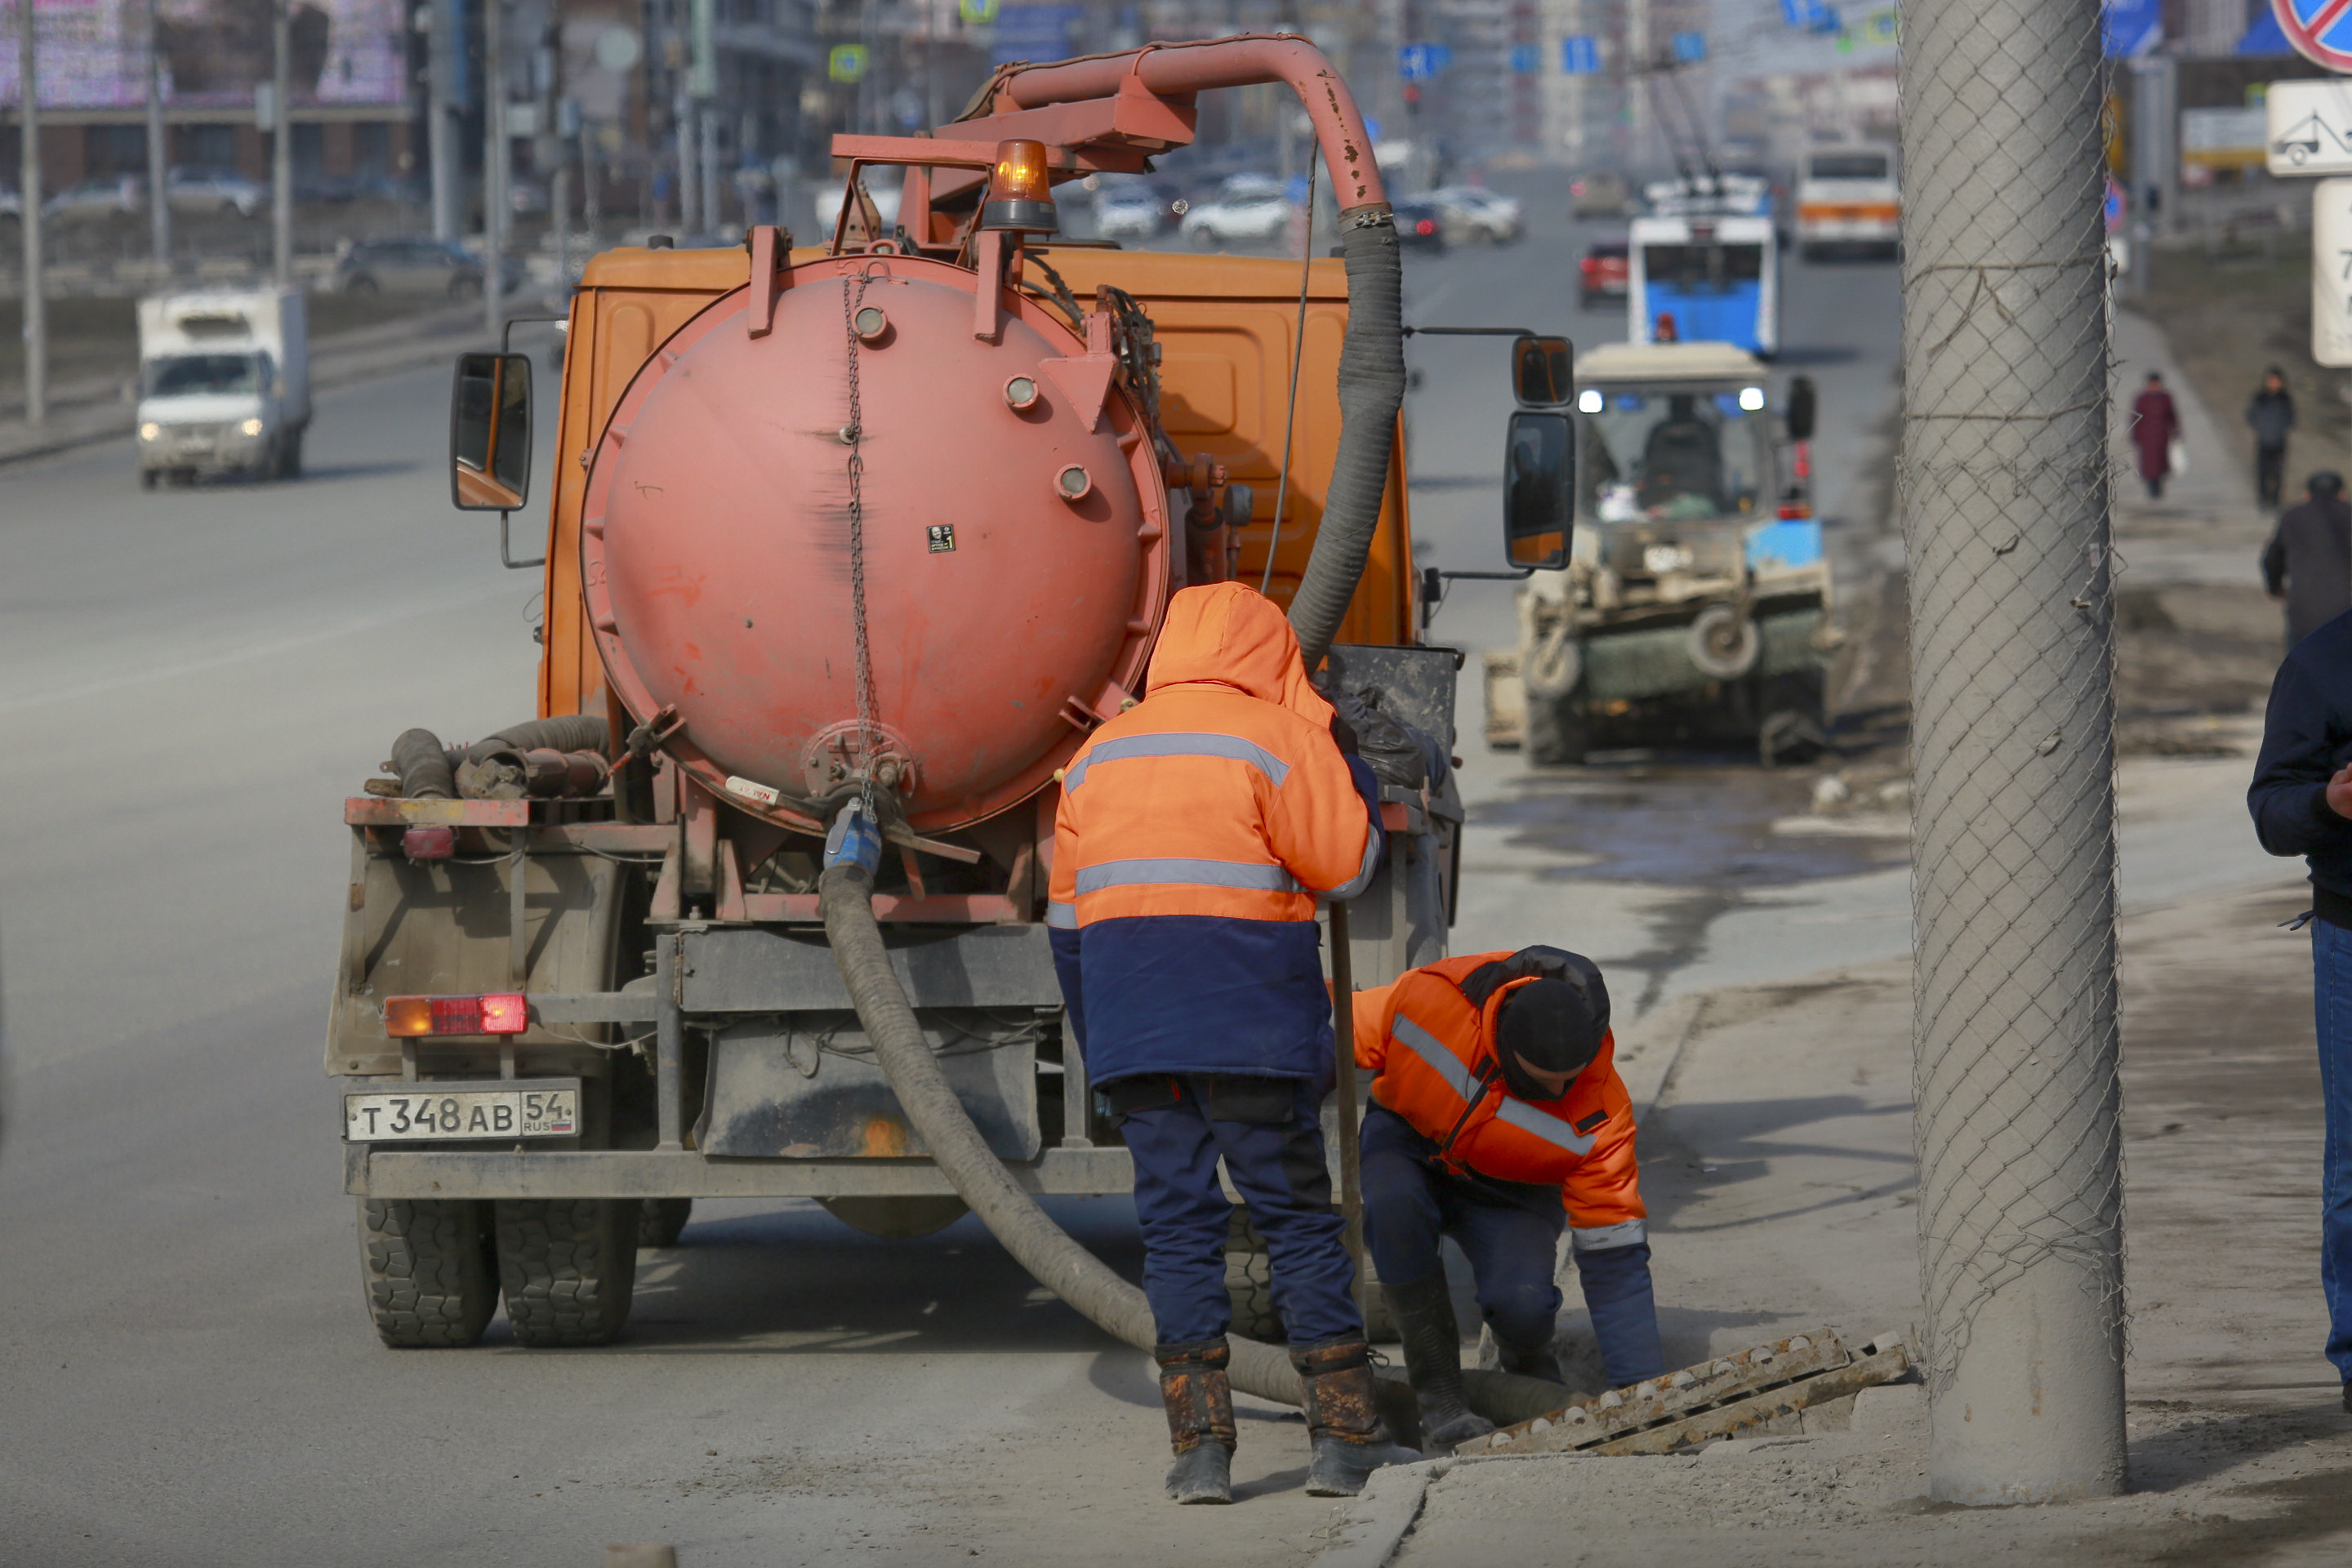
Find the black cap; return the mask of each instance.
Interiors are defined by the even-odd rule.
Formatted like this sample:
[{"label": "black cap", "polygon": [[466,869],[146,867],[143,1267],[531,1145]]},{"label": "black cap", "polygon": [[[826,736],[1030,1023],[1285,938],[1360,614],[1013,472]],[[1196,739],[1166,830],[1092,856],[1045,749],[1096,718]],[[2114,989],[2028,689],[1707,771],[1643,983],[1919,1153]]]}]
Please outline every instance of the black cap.
[{"label": "black cap", "polygon": [[1507,995],[1498,1010],[1496,1040],[1507,1070],[1517,1067],[1520,1058],[1544,1073],[1579,1073],[1597,1056],[1606,1026],[1582,987],[1564,980],[1541,978],[1517,987]]}]

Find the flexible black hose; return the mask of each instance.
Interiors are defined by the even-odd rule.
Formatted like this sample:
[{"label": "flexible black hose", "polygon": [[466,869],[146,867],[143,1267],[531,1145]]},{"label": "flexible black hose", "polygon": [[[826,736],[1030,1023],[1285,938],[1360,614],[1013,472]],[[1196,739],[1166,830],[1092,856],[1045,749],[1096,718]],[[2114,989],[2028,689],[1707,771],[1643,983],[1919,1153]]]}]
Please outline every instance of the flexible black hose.
[{"label": "flexible black hose", "polygon": [[391,763],[400,781],[401,795],[405,797],[455,799],[457,794],[453,767],[439,739],[426,729],[415,728],[403,732],[393,743]]},{"label": "flexible black hose", "polygon": [[593,752],[610,759],[612,752],[610,725],[603,716],[588,714],[553,716],[514,724],[478,741],[451,756],[452,764],[467,761],[481,761],[498,751],[525,752],[539,749],[568,752]]},{"label": "flexible black hose", "polygon": [[1349,322],[1336,376],[1343,425],[1328,490],[1310,557],[1287,614],[1299,639],[1306,669],[1313,673],[1328,651],[1360,583],[1381,514],[1406,381],[1402,350],[1401,263],[1392,215],[1386,204],[1373,204],[1340,213],[1340,247],[1348,275]]},{"label": "flexible black hose", "polygon": [[[847,865],[828,868],[818,882],[825,930],[846,990],[883,1070],[909,1121],[962,1200],[1031,1276],[1114,1337],[1148,1352],[1156,1343],[1155,1321],[1144,1295],[1066,1234],[1016,1183],[984,1141],[942,1073],[892,967],[871,906],[872,880],[862,869]],[[1507,1424],[1559,1410],[1568,1403],[1569,1393],[1558,1385],[1499,1372],[1465,1370],[1464,1379],[1470,1405],[1490,1419]],[[1232,1386],[1259,1397],[1295,1405],[1302,1403],[1299,1382],[1284,1350],[1236,1336],[1232,1342]],[[1383,1408],[1394,1424],[1401,1414],[1391,1404],[1410,1397],[1401,1382],[1383,1380]]]}]

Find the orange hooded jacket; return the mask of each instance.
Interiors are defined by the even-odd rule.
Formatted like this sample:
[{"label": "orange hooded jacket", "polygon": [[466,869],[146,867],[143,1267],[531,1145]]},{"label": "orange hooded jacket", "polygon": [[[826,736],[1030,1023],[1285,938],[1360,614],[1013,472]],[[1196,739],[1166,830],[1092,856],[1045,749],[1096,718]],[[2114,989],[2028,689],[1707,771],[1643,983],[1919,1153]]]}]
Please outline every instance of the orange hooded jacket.
[{"label": "orange hooded jacket", "polygon": [[1377,1070],[1372,1098],[1438,1147],[1434,1158],[1447,1168],[1515,1183],[1560,1184],[1576,1248],[1591,1252],[1646,1241],[1646,1211],[1640,1197],[1631,1100],[1613,1064],[1613,1035],[1605,1035],[1596,1056],[1558,1100],[1527,1101],[1507,1092],[1495,1045],[1496,1017],[1506,996],[1538,975],[1507,981],[1475,1007],[1460,986],[1475,970],[1515,955],[1501,952],[1450,958],[1408,973],[1388,986],[1360,992],[1354,996],[1355,1055],[1359,1066]]},{"label": "orange hooded jacket", "polygon": [[1097,1082],[1140,1071],[1241,1072],[1317,1078],[1330,1071],[1328,999],[1321,984],[1317,895],[1350,897],[1370,880],[1381,850],[1370,773],[1343,757],[1330,736],[1331,707],[1308,685],[1294,632],[1273,602],[1235,583],[1184,589],[1173,597],[1150,664],[1145,700],[1094,731],[1064,771],[1047,908],[1066,994]]}]

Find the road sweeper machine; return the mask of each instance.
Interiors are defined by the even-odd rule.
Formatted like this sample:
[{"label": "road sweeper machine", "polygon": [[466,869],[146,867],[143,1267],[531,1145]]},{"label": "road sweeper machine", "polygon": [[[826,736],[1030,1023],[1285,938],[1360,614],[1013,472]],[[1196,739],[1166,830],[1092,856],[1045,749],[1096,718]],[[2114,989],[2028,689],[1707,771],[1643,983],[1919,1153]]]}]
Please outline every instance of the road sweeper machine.
[{"label": "road sweeper machine", "polygon": [[[1151,1342],[1140,1296],[1050,1226],[1034,1197],[1129,1191],[1131,1167],[1067,1037],[1044,920],[1059,770],[1091,729],[1138,700],[1169,596],[1189,584],[1263,581],[1298,628],[1309,667],[1381,733],[1387,863],[1349,916],[1354,979],[1372,985],[1444,952],[1462,812],[1448,770],[1457,655],[1421,645],[1398,424],[1405,377],[1394,230],[1361,117],[1336,72],[1304,39],[1248,36],[1001,71],[963,118],[920,137],[837,137],[846,199],[818,244],[757,227],[735,248],[621,248],[594,258],[572,304],[560,387],[541,397],[524,354],[467,354],[457,370],[450,439],[456,504],[508,515],[546,491],[545,611],[536,716],[488,737],[441,736],[426,693],[378,777],[346,803],[352,868],[325,1066],[341,1081],[347,1188],[359,1201],[367,1309],[389,1345],[457,1347],[476,1342],[500,1299],[522,1345],[594,1345],[623,1328],[637,1248],[673,1242],[696,1197],[809,1197],[863,1231],[913,1237],[974,1210],[1029,1269],[1114,1333]],[[1054,187],[1096,172],[1134,172],[1192,136],[1199,91],[1285,83],[1311,118],[1337,213],[1338,255],[1310,261],[1135,253],[1060,237]],[[1522,565],[1564,563],[1574,490],[1569,345],[1528,334],[1501,343],[1496,374],[1511,378],[1503,548]],[[1244,1347],[1236,1384],[1297,1394],[1279,1353]],[[868,174],[903,181],[894,221],[882,220]],[[827,834],[873,838],[879,855],[827,857]],[[552,422],[551,472],[533,475],[534,429]]]}]

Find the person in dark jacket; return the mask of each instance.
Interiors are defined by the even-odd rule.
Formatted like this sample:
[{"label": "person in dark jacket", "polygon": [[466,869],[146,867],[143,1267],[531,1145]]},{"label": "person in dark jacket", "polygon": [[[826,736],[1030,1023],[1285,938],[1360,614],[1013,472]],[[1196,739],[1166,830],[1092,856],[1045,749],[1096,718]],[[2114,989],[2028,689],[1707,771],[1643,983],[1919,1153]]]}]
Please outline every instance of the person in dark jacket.
[{"label": "person in dark jacket", "polygon": [[2181,432],[2177,409],[2159,374],[2151,371],[2133,406],[2131,438],[2137,449],[2138,469],[2152,499],[2161,499],[2165,479],[2170,474],[2169,445]]},{"label": "person in dark jacket", "polygon": [[2283,371],[2274,365],[2265,372],[2261,385],[2249,403],[2244,416],[2254,436],[2257,482],[2259,504],[2271,510],[2280,507],[2288,437],[2294,422],[2294,404]]},{"label": "person in dark jacket", "polygon": [[2315,1009],[2326,1131],[2323,1167],[2321,1279],[2331,1322],[2325,1350],[2344,1384],[2344,1406],[2352,1413],[2352,614],[2339,614],[2294,647],[2274,679],[2266,713],[2264,736],[2247,800],[2261,844],[2271,855],[2305,857],[2314,889],[2310,921],[2315,977]]},{"label": "person in dark jacket", "polygon": [[2285,604],[2287,647],[2291,648],[2352,605],[2352,507],[2343,500],[2344,482],[2337,474],[2322,470],[2306,480],[2308,500],[2282,513],[2261,561],[2267,593]]}]

